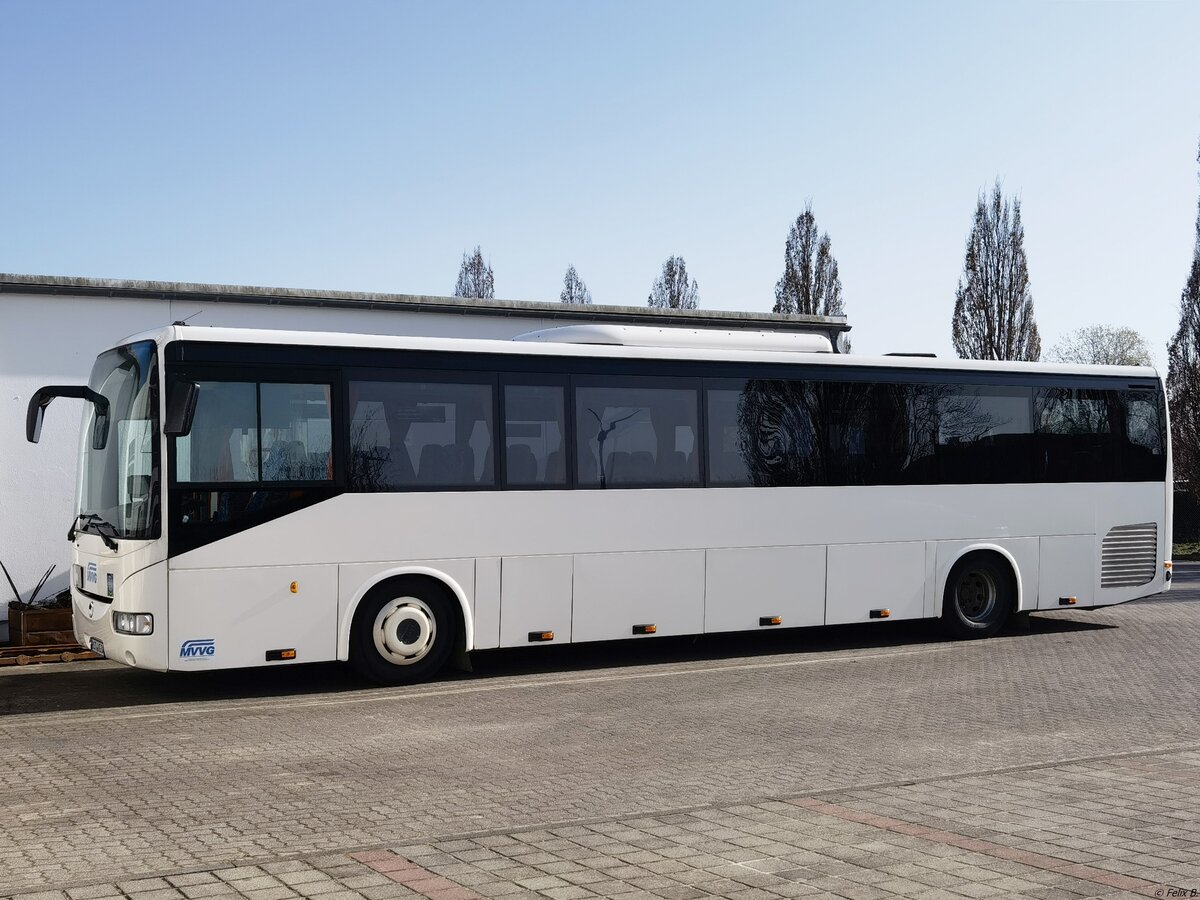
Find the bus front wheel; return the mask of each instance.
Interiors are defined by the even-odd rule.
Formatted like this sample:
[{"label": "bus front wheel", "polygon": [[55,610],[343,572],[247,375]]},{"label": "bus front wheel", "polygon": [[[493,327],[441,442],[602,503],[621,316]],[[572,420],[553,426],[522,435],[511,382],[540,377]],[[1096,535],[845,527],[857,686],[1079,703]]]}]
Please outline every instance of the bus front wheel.
[{"label": "bus front wheel", "polygon": [[946,583],[941,621],[942,629],[953,637],[963,639],[988,637],[994,635],[1004,626],[1015,603],[1015,581],[1011,568],[993,553],[970,553],[958,561],[951,571]]},{"label": "bus front wheel", "polygon": [[372,589],[363,599],[356,612],[351,638],[350,661],[355,670],[364,677],[381,684],[392,685],[415,683],[432,677],[443,667],[453,648],[457,631],[457,618],[444,591],[421,578],[398,578],[383,583]]}]

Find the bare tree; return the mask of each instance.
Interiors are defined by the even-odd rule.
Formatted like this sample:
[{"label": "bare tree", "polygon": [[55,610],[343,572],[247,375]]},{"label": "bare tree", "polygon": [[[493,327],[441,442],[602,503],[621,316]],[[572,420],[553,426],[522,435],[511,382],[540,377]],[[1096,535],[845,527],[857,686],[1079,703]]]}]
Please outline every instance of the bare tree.
[{"label": "bare tree", "polygon": [[1144,337],[1132,328],[1101,325],[1093,325],[1077,329],[1066,334],[1047,352],[1046,359],[1051,362],[1107,365],[1153,366],[1153,357],[1149,346]]},{"label": "bare tree", "polygon": [[564,287],[560,295],[560,299],[563,304],[586,305],[592,305],[592,296],[584,281],[580,279],[574,266],[570,265],[564,276]]},{"label": "bare tree", "polygon": [[785,247],[784,272],[776,284],[774,312],[781,314],[844,315],[842,291],[837,262],[831,251],[831,243],[828,233],[819,234],[810,201],[790,228]]},{"label": "bare tree", "polygon": [[[1189,274],[1181,294],[1179,327],[1168,346],[1168,370],[1167,389],[1170,407],[1175,478],[1187,484],[1193,495],[1200,497],[1200,207],[1198,207],[1193,258]],[[1196,159],[1200,164],[1200,150]]]},{"label": "bare tree", "polygon": [[672,255],[664,262],[661,274],[655,281],[648,299],[648,305],[653,308],[696,309],[698,304],[698,283],[693,279],[689,284],[685,261],[682,257]]},{"label": "bare tree", "polygon": [[485,262],[478,244],[472,253],[464,252],[453,296],[468,298],[491,299],[495,297],[493,272],[489,262]]},{"label": "bare tree", "polygon": [[[778,314],[844,315],[841,284],[837,262],[831,251],[831,242],[828,232],[819,234],[810,200],[790,228],[785,247],[784,272],[776,284],[774,312]],[[849,339],[844,334],[838,339],[841,352],[849,352]]]},{"label": "bare tree", "polygon": [[1041,343],[1034,315],[1031,288],[1023,239],[1020,200],[1004,198],[998,180],[989,198],[981,193],[978,198],[973,224],[967,243],[964,271],[958,282],[952,325],[953,345],[961,358],[1035,361],[1040,358]]}]

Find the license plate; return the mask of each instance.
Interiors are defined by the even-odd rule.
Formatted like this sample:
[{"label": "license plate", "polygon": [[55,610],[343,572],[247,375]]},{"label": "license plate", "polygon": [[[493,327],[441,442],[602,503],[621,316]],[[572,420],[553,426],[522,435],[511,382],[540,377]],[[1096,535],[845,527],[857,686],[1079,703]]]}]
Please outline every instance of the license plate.
[{"label": "license plate", "polygon": [[105,652],[103,644],[100,640],[91,637],[89,646],[91,651],[100,657],[105,659]]}]

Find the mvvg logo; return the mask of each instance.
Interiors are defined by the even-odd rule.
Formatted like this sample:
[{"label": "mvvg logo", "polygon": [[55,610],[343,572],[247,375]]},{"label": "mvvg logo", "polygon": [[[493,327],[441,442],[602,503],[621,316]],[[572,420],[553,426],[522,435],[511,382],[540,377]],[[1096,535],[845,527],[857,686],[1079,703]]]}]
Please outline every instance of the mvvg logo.
[{"label": "mvvg logo", "polygon": [[184,642],[181,647],[180,658],[191,658],[204,657],[211,658],[215,656],[215,639],[193,639]]}]

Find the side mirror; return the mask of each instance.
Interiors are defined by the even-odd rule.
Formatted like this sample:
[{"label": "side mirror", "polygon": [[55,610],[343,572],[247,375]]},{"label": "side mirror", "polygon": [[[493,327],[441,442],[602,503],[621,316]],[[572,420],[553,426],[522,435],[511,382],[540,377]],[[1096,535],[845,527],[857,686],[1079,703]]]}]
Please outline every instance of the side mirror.
[{"label": "side mirror", "polygon": [[93,449],[98,450],[102,450],[106,447],[109,430],[109,415],[107,403],[102,407],[97,405],[95,418],[93,423],[91,443]]},{"label": "side mirror", "polygon": [[35,444],[40,441],[40,434],[44,418],[45,410],[54,396],[45,396],[42,391],[38,391],[30,401],[27,409],[26,432],[27,441]]},{"label": "side mirror", "polygon": [[190,433],[200,391],[197,382],[178,380],[172,382],[169,387],[166,414],[164,425],[164,435],[172,437],[183,437]]},{"label": "side mirror", "polygon": [[[44,386],[36,391],[30,399],[27,409],[26,428],[26,439],[33,444],[39,442],[46,407],[57,397],[85,399],[95,404],[97,415],[96,430],[93,435],[93,445],[101,450],[106,442],[108,428],[109,402],[103,395],[86,386],[78,385]],[[103,431],[99,430],[103,423]],[[100,444],[95,443],[99,438]]]}]

